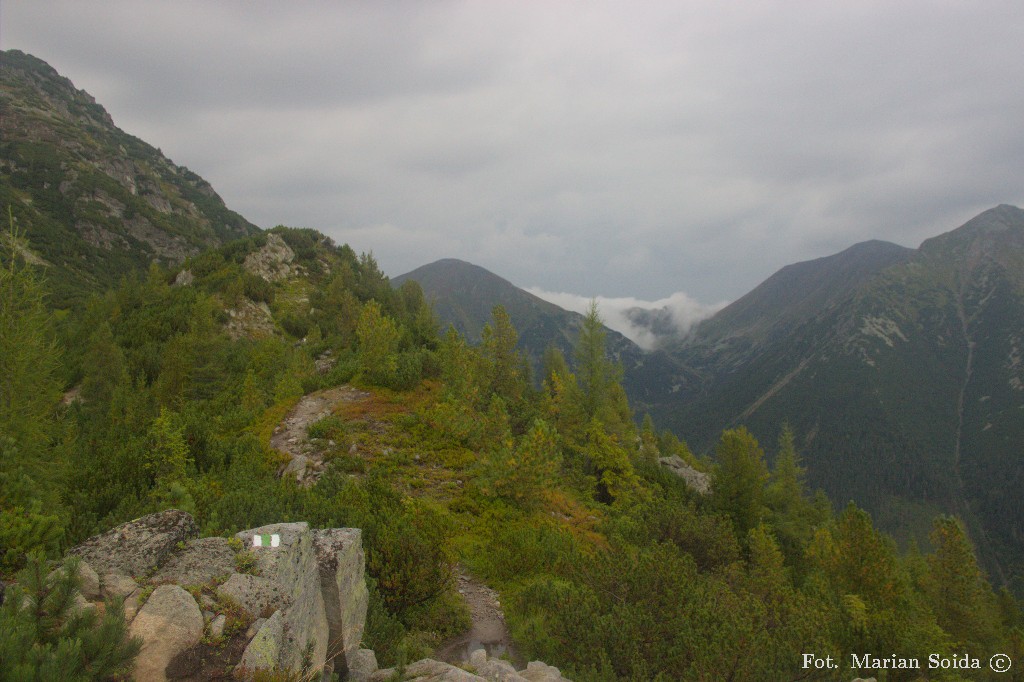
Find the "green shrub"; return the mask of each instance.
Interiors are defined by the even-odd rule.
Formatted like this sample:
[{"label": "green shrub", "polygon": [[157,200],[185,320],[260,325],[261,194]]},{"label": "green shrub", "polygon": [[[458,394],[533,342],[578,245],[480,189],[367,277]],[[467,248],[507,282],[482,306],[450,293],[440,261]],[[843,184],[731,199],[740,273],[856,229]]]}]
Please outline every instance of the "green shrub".
[{"label": "green shrub", "polygon": [[311,439],[336,440],[344,434],[344,424],[338,416],[334,415],[330,415],[307,425],[307,436]]}]

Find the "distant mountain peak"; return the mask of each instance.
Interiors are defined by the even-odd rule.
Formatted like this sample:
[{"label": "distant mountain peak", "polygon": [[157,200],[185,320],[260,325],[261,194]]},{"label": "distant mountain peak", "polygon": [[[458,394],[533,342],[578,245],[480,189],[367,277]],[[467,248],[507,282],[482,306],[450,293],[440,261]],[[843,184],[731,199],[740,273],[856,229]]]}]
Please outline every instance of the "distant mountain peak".
[{"label": "distant mountain peak", "polygon": [[1012,205],[1003,204],[985,211],[954,230],[924,241],[919,250],[923,257],[944,259],[962,269],[973,270],[986,262],[997,263],[1011,272],[1018,279],[1024,282],[1024,272],[1019,272],[1022,266],[1021,255],[1024,250],[1024,210]]}]

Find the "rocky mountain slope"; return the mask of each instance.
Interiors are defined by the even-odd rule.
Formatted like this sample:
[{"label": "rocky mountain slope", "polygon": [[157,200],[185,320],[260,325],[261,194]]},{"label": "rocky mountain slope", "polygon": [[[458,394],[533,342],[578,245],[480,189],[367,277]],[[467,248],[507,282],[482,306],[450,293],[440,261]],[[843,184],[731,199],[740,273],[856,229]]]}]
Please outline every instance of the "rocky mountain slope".
[{"label": "rocky mountain slope", "polygon": [[146,268],[150,262],[175,263],[208,247],[257,232],[258,228],[227,208],[208,182],[191,171],[170,161],[157,149],[117,128],[105,109],[42,60],[14,49],[0,53],[0,203],[6,215],[8,207],[23,241],[22,250],[48,266],[58,305],[67,305],[87,292],[111,285],[127,272]]},{"label": "rocky mountain slope", "polygon": [[772,442],[786,420],[798,433],[811,480],[840,504],[851,498],[872,511],[883,526],[903,537],[922,537],[927,518],[939,512],[955,513],[965,518],[996,579],[1024,575],[1024,502],[1019,494],[1024,478],[1024,367],[1020,361],[1024,332],[1024,210],[1003,205],[983,213],[956,230],[927,241],[915,251],[880,242],[860,244],[834,256],[788,267],[702,325],[672,353],[695,372],[673,400],[661,405],[654,413],[699,449],[710,449],[722,429],[744,423],[764,442]]}]

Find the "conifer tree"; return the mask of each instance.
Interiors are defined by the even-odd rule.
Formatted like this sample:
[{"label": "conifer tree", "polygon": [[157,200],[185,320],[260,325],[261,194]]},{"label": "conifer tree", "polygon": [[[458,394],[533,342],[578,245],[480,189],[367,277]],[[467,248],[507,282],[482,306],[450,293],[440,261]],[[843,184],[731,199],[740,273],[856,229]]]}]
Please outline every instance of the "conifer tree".
[{"label": "conifer tree", "polygon": [[105,410],[109,405],[116,387],[127,366],[123,351],[116,343],[109,324],[104,320],[91,336],[83,360],[84,375],[81,386],[81,395],[87,409],[91,411]]},{"label": "conifer tree", "polygon": [[8,567],[18,567],[32,548],[53,552],[63,532],[61,523],[54,512],[61,508],[57,494],[62,463],[53,442],[55,431],[54,411],[60,395],[61,385],[58,375],[60,355],[52,333],[51,316],[45,305],[43,284],[30,267],[21,260],[14,246],[18,237],[12,228],[4,241],[10,247],[0,253],[0,563]]},{"label": "conifer tree", "polygon": [[765,487],[768,477],[763,451],[752,434],[744,426],[736,429],[723,432],[716,450],[717,465],[712,480],[712,500],[716,508],[728,515],[732,520],[738,540],[745,542],[750,531],[761,523],[765,508],[764,503]]},{"label": "conifer tree", "polygon": [[101,618],[95,609],[79,609],[75,602],[78,592],[77,559],[68,559],[62,568],[50,575],[41,559],[33,558],[25,569],[19,573],[16,586],[10,588],[0,612],[0,680],[38,681],[65,680],[69,682],[104,681],[125,678],[131,671],[143,642],[139,639],[129,639],[120,602],[109,602]]},{"label": "conifer tree", "polygon": [[8,252],[0,254],[0,335],[0,438],[10,439],[19,456],[18,461],[0,461],[0,476],[12,473],[15,468],[35,476],[44,476],[46,467],[43,455],[52,435],[53,411],[59,399],[61,386],[58,376],[60,352],[53,338],[51,315],[45,306],[43,284],[30,267],[20,259],[12,246],[17,237],[12,231],[7,237],[12,244]]},{"label": "conifer tree", "polygon": [[608,359],[605,345],[606,335],[596,302],[592,301],[583,321],[576,344],[574,359],[582,395],[582,405],[587,418],[596,418],[612,433],[624,441],[634,429],[627,399],[621,385],[622,368]]},{"label": "conifer tree", "polygon": [[1000,618],[996,598],[978,566],[972,546],[961,524],[954,517],[945,516],[935,519],[930,539],[936,551],[926,559],[930,570],[927,585],[939,625],[951,635],[962,645],[972,645],[980,651],[982,647],[994,644]]},{"label": "conifer tree", "polygon": [[766,490],[766,503],[771,512],[770,516],[779,544],[790,565],[802,570],[804,548],[811,538],[814,526],[823,520],[805,493],[805,469],[801,466],[800,458],[795,446],[793,433],[788,424],[784,424],[779,440],[779,448]]},{"label": "conifer tree", "polygon": [[356,333],[359,344],[359,354],[360,374],[366,381],[378,385],[387,385],[394,376],[397,369],[397,355],[400,332],[393,319],[383,314],[382,308],[374,299],[364,305],[357,324]]}]

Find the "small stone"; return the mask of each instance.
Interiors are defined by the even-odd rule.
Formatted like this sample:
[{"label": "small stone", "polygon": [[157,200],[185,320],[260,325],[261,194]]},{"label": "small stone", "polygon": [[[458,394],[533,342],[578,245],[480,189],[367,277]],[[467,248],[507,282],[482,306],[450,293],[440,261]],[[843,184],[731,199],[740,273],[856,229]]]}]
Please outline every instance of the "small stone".
[{"label": "small stone", "polygon": [[262,626],[267,619],[262,617],[256,619],[249,627],[246,632],[246,638],[250,639],[255,636]]},{"label": "small stone", "polygon": [[126,597],[134,592],[138,589],[138,585],[131,577],[117,573],[108,573],[103,576],[101,583],[102,587],[101,591],[104,598],[119,597]]},{"label": "small stone", "polygon": [[95,570],[87,563],[83,561],[79,563],[78,574],[80,581],[80,590],[83,596],[89,600],[98,600],[102,598],[100,587],[100,580]]},{"label": "small stone", "polygon": [[374,651],[367,649],[359,649],[352,654],[348,663],[348,676],[346,679],[352,682],[367,682],[378,669],[378,665]]},{"label": "small stone", "polygon": [[221,614],[216,616],[210,624],[210,633],[212,637],[217,638],[222,637],[226,623],[226,614]]},{"label": "small stone", "polygon": [[130,624],[136,615],[140,607],[141,589],[135,588],[137,589],[127,596],[124,601],[123,608],[126,623]]},{"label": "small stone", "polygon": [[478,648],[471,652],[469,658],[469,662],[474,668],[478,669],[482,668],[487,661],[487,655],[486,650],[482,648]]}]

